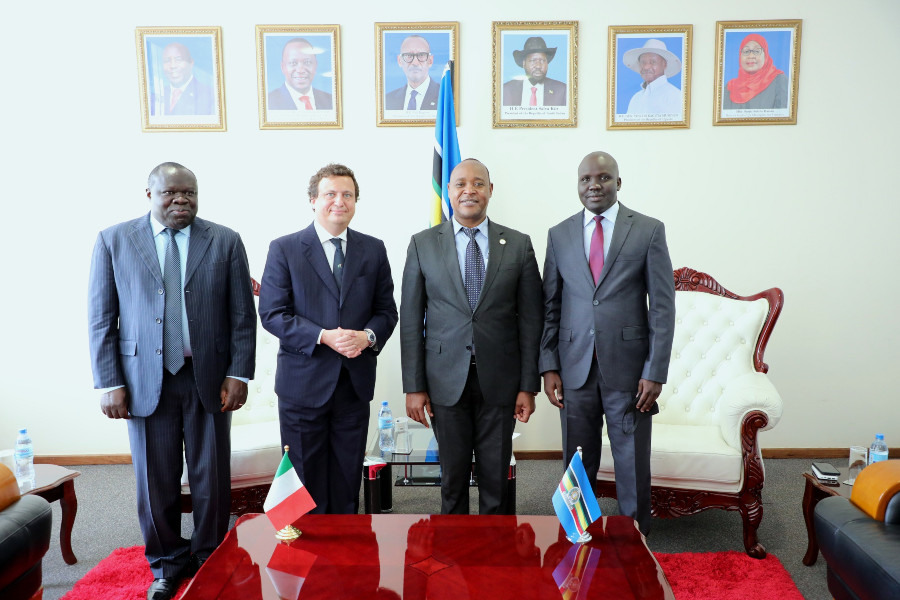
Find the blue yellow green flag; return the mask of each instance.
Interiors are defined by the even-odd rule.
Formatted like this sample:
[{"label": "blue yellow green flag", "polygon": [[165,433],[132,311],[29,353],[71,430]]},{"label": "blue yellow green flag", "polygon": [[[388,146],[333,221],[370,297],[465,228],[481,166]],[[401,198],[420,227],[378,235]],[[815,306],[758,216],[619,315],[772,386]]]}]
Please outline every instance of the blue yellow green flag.
[{"label": "blue yellow green flag", "polygon": [[434,226],[450,219],[452,215],[452,209],[447,191],[447,186],[452,170],[460,161],[460,154],[457,137],[454,100],[452,84],[453,76],[453,61],[449,61],[444,68],[440,86],[436,119],[433,164],[433,192],[429,220],[430,226]]}]

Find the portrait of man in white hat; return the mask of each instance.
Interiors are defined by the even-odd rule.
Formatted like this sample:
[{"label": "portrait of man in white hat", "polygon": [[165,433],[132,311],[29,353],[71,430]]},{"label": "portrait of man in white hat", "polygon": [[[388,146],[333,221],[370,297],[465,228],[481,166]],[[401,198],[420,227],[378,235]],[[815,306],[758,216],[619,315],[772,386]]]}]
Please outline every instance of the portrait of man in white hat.
[{"label": "portrait of man in white hat", "polygon": [[639,74],[643,81],[638,91],[631,98],[627,110],[627,115],[676,115],[681,120],[683,113],[683,91],[669,82],[668,78],[678,74],[682,68],[681,60],[667,48],[664,42],[658,39],[648,39],[642,47],[629,50],[624,53],[623,60],[625,66]]},{"label": "portrait of man in white hat", "polygon": [[524,73],[503,84],[502,97],[503,106],[539,107],[544,106],[563,106],[567,105],[566,90],[566,83],[547,77],[548,69],[557,52],[557,47],[548,47],[543,37],[532,36],[526,40],[522,49],[513,51],[513,58],[516,64],[524,69]]}]

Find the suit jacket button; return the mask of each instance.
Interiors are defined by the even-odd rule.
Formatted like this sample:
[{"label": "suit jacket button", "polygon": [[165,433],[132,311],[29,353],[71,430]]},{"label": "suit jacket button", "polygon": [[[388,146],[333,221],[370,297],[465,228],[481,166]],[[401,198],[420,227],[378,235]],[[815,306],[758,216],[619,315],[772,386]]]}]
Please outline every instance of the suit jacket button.
[{"label": "suit jacket button", "polygon": [[162,351],[161,349],[157,349],[156,352],[157,355],[159,355],[163,352]]},{"label": "suit jacket button", "polygon": [[473,322],[477,322],[478,318],[477,320],[477,317],[474,317],[472,318]]},{"label": "suit jacket button", "polygon": [[595,299],[594,301],[593,299],[593,304],[594,306],[598,306],[599,305],[599,301]]},{"label": "suit jacket button", "polygon": [[471,351],[472,348],[471,345],[467,345],[466,348],[466,350]]},{"label": "suit jacket button", "polygon": [[595,331],[592,327],[590,330],[590,335],[594,335]]},{"label": "suit jacket button", "polygon": [[162,295],[164,292],[165,291],[161,288],[159,289],[158,290],[158,294]]},{"label": "suit jacket button", "polygon": [[163,321],[159,318],[157,318],[156,321],[157,324],[159,324]]}]

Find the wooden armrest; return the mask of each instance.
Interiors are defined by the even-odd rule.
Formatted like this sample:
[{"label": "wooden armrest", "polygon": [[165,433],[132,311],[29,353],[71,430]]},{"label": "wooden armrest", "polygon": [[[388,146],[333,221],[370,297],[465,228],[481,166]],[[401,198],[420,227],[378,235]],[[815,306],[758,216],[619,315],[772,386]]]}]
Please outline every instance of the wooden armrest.
[{"label": "wooden armrest", "polygon": [[14,475],[10,469],[4,465],[0,464],[0,510],[2,510],[18,500],[20,496],[18,484]]},{"label": "wooden armrest", "polygon": [[900,493],[900,460],[886,460],[865,467],[856,478],[851,495],[851,502],[872,518],[880,521],[884,520],[887,505],[894,495]]}]

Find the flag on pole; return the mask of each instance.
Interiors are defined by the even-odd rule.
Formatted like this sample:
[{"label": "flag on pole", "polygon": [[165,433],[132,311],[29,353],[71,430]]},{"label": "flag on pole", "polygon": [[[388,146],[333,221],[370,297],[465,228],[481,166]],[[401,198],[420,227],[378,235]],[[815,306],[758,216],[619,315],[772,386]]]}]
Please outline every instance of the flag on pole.
[{"label": "flag on pole", "polygon": [[574,542],[585,542],[590,540],[591,536],[586,531],[590,524],[602,515],[592,488],[591,481],[585,471],[581,458],[581,449],[579,446],[553,496],[552,501],[557,515],[570,541]]},{"label": "flag on pole", "polygon": [[263,506],[265,512],[276,529],[280,530],[296,521],[299,517],[307,513],[316,506],[307,489],[303,486],[292,465],[287,452],[285,451]]},{"label": "flag on pole", "polygon": [[434,226],[450,219],[452,215],[452,211],[447,190],[450,175],[453,169],[460,161],[460,154],[457,138],[453,90],[452,86],[453,70],[453,61],[449,61],[444,68],[440,86],[436,119],[433,164],[433,194],[429,219],[430,226]]},{"label": "flag on pole", "polygon": [[277,544],[269,561],[266,566],[265,570],[271,581],[279,598],[294,600],[298,598],[302,586],[317,558],[315,554],[284,544]]}]

